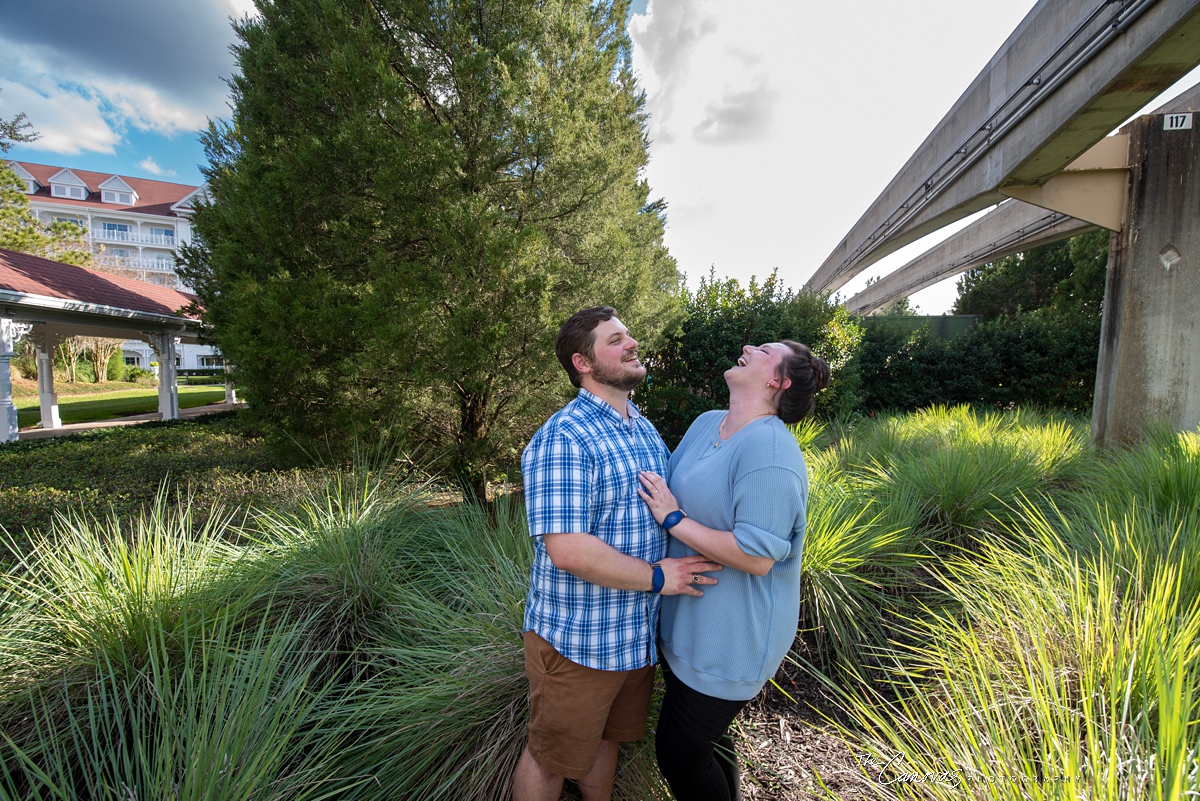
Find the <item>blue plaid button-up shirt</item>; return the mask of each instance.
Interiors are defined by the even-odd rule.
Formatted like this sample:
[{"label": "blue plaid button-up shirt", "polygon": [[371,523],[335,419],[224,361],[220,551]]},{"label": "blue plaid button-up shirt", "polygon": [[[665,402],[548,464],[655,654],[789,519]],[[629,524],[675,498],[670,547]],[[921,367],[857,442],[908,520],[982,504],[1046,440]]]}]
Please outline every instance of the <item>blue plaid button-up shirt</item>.
[{"label": "blue plaid button-up shirt", "polygon": [[547,552],[542,534],[584,532],[597,536],[617,550],[653,564],[666,555],[667,537],[637,493],[639,471],[650,470],[666,477],[669,452],[653,425],[629,403],[627,421],[610,405],[582,388],[577,397],[545,422],[523,452],[522,467],[529,528],[535,550],[523,629],[534,631],[570,661],[600,670],[629,670],[657,663],[656,638],[661,596],[647,592],[613,589],[590,583],[554,566]]}]

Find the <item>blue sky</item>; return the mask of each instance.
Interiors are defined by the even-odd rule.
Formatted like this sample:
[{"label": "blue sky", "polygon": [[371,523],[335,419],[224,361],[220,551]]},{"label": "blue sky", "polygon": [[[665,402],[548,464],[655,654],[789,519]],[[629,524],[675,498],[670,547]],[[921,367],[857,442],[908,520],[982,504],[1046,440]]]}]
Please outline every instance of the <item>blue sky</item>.
[{"label": "blue sky", "polygon": [[[647,175],[654,195],[668,201],[667,245],[692,284],[710,271],[743,280],[777,270],[787,286],[799,288],[846,233],[1032,7],[1035,0],[990,0],[984,4],[951,0],[856,0],[852,3],[806,3],[793,0],[634,0],[630,20],[634,65],[647,96],[652,144]],[[0,25],[0,118],[24,112],[43,138],[12,149],[8,158],[199,185],[204,154],[196,133],[210,118],[228,116],[226,77],[234,72],[230,20],[252,10],[251,0],[39,0],[5,0]],[[950,233],[948,228],[891,256],[841,290],[845,297],[861,289],[869,276],[885,274]],[[914,296],[914,303],[927,314],[947,311],[956,295],[953,279]]]}]

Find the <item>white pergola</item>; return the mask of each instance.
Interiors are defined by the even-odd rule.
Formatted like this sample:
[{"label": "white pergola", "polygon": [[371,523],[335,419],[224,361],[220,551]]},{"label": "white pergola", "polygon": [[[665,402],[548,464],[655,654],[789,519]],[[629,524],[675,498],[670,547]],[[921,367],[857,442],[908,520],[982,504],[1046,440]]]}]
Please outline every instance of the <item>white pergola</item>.
[{"label": "white pergola", "polygon": [[159,410],[164,420],[179,419],[176,361],[176,346],[181,342],[196,342],[200,332],[199,320],[178,313],[196,298],[176,290],[0,249],[0,442],[17,440],[19,431],[9,368],[18,323],[33,326],[30,335],[37,353],[41,426],[48,429],[61,427],[53,376],[53,349],[67,337],[78,336],[137,339],[148,342],[159,359]]}]

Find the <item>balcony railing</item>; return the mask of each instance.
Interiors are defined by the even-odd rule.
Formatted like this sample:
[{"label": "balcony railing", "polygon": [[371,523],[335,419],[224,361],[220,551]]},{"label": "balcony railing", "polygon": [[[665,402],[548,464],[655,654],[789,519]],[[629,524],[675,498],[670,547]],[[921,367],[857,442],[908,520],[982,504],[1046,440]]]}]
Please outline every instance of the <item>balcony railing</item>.
[{"label": "balcony railing", "polygon": [[98,229],[92,229],[91,234],[94,241],[140,244],[145,245],[155,245],[165,247],[174,248],[176,244],[175,236],[139,234],[135,231],[121,231]]},{"label": "balcony railing", "polygon": [[189,287],[181,281],[172,266],[155,260],[99,255],[94,258],[93,268],[103,272],[152,284],[190,291]]}]

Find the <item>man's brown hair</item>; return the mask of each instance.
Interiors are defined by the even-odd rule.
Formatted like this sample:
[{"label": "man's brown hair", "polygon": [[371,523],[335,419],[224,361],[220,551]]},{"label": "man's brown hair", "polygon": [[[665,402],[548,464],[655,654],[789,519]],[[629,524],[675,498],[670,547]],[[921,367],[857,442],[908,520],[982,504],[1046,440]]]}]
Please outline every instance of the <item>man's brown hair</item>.
[{"label": "man's brown hair", "polygon": [[582,354],[590,363],[594,358],[594,330],[602,322],[612,319],[615,315],[615,310],[607,305],[580,310],[562,324],[555,341],[555,351],[573,386],[577,388],[581,387],[581,375],[574,365],[572,359],[575,353]]}]

